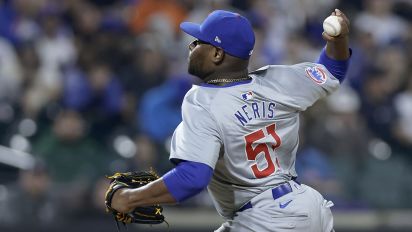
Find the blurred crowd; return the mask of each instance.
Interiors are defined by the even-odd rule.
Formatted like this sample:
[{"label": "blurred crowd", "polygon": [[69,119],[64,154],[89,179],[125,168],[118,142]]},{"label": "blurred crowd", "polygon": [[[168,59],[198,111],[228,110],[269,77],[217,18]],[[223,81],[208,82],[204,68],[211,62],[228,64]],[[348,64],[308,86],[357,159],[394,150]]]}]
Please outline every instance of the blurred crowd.
[{"label": "blurred crowd", "polygon": [[[353,52],[347,78],[339,91],[304,113],[301,122],[301,144],[296,165],[300,180],[316,188],[334,201],[337,208],[365,209],[376,208],[412,208],[412,96],[412,1],[408,0],[327,0],[35,0],[0,0],[0,144],[33,154],[37,160],[32,169],[19,171],[15,181],[0,176],[0,225],[18,225],[24,219],[26,223],[46,225],[63,219],[80,217],[91,212],[104,214],[103,197],[107,182],[104,177],[116,171],[142,170],[153,166],[161,175],[172,167],[168,160],[170,137],[181,120],[181,104],[185,94],[197,80],[187,74],[187,46],[192,39],[179,31],[179,23],[185,20],[199,22],[215,9],[237,10],[251,21],[256,33],[256,43],[250,66],[250,71],[268,64],[291,64],[306,61],[316,61],[325,43],[321,36],[323,20],[337,7],[351,19],[351,47]],[[210,202],[204,193],[182,206],[209,206]]]}]

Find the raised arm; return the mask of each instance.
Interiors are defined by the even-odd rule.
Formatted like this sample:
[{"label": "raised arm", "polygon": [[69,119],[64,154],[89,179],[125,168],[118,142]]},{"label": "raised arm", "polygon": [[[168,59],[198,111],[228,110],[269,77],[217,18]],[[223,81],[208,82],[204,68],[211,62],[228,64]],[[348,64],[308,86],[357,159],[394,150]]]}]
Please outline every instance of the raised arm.
[{"label": "raised arm", "polygon": [[322,33],[323,38],[327,41],[326,48],[326,53],[328,57],[333,59],[336,60],[346,60],[350,57],[349,42],[349,29],[350,23],[349,19],[345,16],[345,14],[338,9],[334,9],[336,10],[330,15],[335,15],[339,17],[339,21],[341,25],[341,31],[340,35],[335,37],[331,36],[324,32]]},{"label": "raised arm", "polygon": [[318,60],[317,63],[322,64],[326,67],[331,74],[341,82],[345,79],[346,74],[349,64],[349,59],[351,55],[351,51],[349,48],[349,27],[350,23],[347,17],[337,8],[331,15],[338,16],[339,23],[341,24],[341,32],[339,36],[334,37],[329,35],[324,31],[322,35],[327,42],[326,46],[322,51]]}]

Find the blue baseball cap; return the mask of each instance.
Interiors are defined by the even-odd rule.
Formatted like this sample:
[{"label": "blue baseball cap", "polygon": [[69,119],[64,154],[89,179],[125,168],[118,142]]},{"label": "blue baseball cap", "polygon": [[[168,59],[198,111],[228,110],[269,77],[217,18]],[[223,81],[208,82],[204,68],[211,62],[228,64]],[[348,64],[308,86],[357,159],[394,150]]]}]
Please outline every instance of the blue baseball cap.
[{"label": "blue baseball cap", "polygon": [[253,51],[255,40],[254,32],[250,23],[246,18],[237,13],[221,10],[216,10],[209,14],[207,18],[200,24],[189,22],[184,22],[179,25],[181,29],[188,34],[200,40],[221,48],[227,53],[233,56],[243,59],[249,59]]}]

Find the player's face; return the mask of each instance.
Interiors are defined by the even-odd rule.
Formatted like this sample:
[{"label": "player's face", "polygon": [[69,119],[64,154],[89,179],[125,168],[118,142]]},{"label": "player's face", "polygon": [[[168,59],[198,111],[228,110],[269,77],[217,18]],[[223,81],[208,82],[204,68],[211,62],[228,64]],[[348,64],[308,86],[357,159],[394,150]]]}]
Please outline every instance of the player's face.
[{"label": "player's face", "polygon": [[211,48],[213,48],[213,46],[205,42],[198,40],[194,40],[189,46],[189,59],[188,72],[193,75],[198,77],[201,79],[205,79],[205,77],[211,73],[210,66],[209,57]]}]

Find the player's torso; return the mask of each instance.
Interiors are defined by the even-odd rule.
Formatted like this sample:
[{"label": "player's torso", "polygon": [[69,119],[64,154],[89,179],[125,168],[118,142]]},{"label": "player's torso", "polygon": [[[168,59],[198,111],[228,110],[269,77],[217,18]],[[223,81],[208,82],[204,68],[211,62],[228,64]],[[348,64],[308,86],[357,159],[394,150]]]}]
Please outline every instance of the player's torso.
[{"label": "player's torso", "polygon": [[[233,86],[221,88],[203,87],[196,87],[189,91],[182,107],[187,124],[196,127],[193,123],[192,117],[196,117],[197,112],[202,112],[202,115],[210,115],[210,119],[200,126],[202,135],[210,135],[210,140],[205,141],[211,146],[203,156],[210,153],[211,157],[196,157],[185,149],[178,150],[187,155],[180,157],[184,159],[188,157],[192,160],[201,160],[215,167],[214,175],[208,187],[217,209],[222,216],[230,218],[239,207],[253,197],[267,189],[286,181],[295,176],[295,157],[298,146],[299,112],[305,110],[312,105],[319,99],[334,91],[339,85],[339,81],[330,74],[322,65],[307,62],[289,66],[279,65],[267,66],[251,73],[254,81]],[[190,141],[183,132],[187,129],[190,133],[190,128],[182,127],[181,133],[179,141],[190,145]],[[217,137],[222,146],[219,157],[215,156],[220,147],[211,141]],[[195,144],[193,150],[199,151],[199,145]]]},{"label": "player's torso", "polygon": [[298,145],[299,111],[282,104],[281,96],[272,89],[264,87],[257,76],[252,82],[221,89],[209,90],[204,91],[214,91],[215,97],[210,103],[210,111],[218,124],[220,131],[223,147],[215,169],[214,175],[209,187],[210,192],[218,210],[224,216],[240,206],[254,196],[273,186],[286,181],[296,175],[294,167],[295,161],[295,156]]},{"label": "player's torso", "polygon": [[295,175],[294,167],[295,155],[295,150],[298,144],[298,131],[299,125],[298,116],[298,112],[284,105],[280,102],[276,101],[276,95],[273,91],[263,88],[254,81],[252,83],[231,87],[226,91],[221,91],[210,109],[216,120],[219,126],[223,142],[224,148],[218,163],[216,174],[224,171],[226,176],[231,178],[232,183],[242,186],[255,186],[272,185],[285,180],[285,175]]}]

